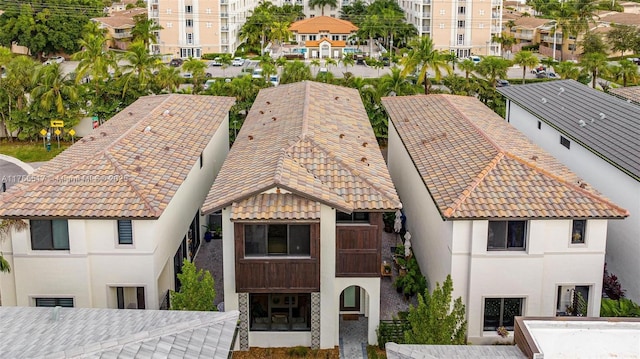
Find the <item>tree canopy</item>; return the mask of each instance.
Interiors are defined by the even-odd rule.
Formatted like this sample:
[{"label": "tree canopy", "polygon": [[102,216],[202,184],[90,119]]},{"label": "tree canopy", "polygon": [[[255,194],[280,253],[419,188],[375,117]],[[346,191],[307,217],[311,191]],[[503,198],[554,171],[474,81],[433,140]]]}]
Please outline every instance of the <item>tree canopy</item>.
[{"label": "tree canopy", "polygon": [[208,311],[215,311],[216,307],[214,303],[215,297],[214,281],[209,271],[204,271],[203,269],[197,270],[194,264],[186,260],[182,267],[182,272],[177,275],[181,285],[178,292],[172,291],[170,300],[171,310]]}]

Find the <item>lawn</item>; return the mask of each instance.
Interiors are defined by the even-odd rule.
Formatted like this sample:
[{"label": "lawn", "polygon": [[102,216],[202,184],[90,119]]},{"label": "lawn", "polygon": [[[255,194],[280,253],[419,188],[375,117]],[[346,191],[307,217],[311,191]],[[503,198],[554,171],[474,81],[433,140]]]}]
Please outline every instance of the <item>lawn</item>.
[{"label": "lawn", "polygon": [[60,141],[60,147],[58,150],[58,145],[56,141],[51,141],[51,151],[47,152],[42,142],[16,141],[11,142],[4,140],[0,142],[0,154],[7,155],[18,159],[24,162],[35,162],[48,161],[67,148],[72,144]]}]

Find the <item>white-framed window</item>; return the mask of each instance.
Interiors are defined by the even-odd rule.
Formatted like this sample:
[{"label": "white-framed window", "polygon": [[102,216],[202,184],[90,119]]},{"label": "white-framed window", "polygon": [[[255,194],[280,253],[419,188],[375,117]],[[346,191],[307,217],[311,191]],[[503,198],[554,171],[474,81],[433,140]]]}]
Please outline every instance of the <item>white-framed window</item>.
[{"label": "white-framed window", "polygon": [[210,8],[206,8],[205,12],[207,13],[205,14],[211,14],[212,13],[212,9]]},{"label": "white-framed window", "polygon": [[306,41],[306,35],[300,35],[300,41]]},{"label": "white-framed window", "polygon": [[522,316],[523,310],[524,298],[484,298],[484,308],[483,331],[495,331],[500,327],[504,327],[508,330],[513,331],[515,323],[515,316]]},{"label": "white-framed window", "polygon": [[191,5],[186,5],[185,8],[185,13],[189,14],[193,13],[193,6]]},{"label": "white-framed window", "polygon": [[489,221],[488,232],[487,249],[488,251],[505,250],[520,250],[522,251],[526,249],[527,233],[528,221],[524,220],[513,220],[509,221]]},{"label": "white-framed window", "polygon": [[170,22],[169,21],[166,25],[167,28],[172,28],[172,23]]},{"label": "white-framed window", "polygon": [[586,317],[588,314],[588,308],[590,289],[590,285],[565,285],[557,285],[557,299],[556,316],[582,316]]},{"label": "white-framed window", "polygon": [[446,11],[445,9],[441,9],[439,12],[440,15],[445,15]]},{"label": "white-framed window", "polygon": [[30,224],[31,244],[32,250],[69,250],[69,233],[67,220],[30,220]]},{"label": "white-framed window", "polygon": [[172,9],[168,8],[166,10],[166,14],[172,14]]},{"label": "white-framed window", "polygon": [[464,43],[464,34],[458,34],[458,45],[463,45]]},{"label": "white-framed window", "polygon": [[74,298],[57,298],[34,298],[34,305],[37,307],[65,307],[70,308],[74,307]]},{"label": "white-framed window", "polygon": [[334,41],[340,40],[340,35],[331,35],[331,40]]},{"label": "white-framed window", "polygon": [[440,29],[444,29],[445,28],[445,24],[444,23],[440,23],[439,26]]},{"label": "white-framed window", "polygon": [[466,12],[466,7],[464,6],[460,6],[458,9],[458,13],[461,14],[465,14]]},{"label": "white-framed window", "polygon": [[485,10],[481,10],[483,9],[479,10],[479,15],[481,15],[481,16],[485,14]]},{"label": "white-framed window", "polygon": [[586,229],[587,221],[583,219],[577,220],[577,219],[572,221],[571,240],[571,244],[585,244]]},{"label": "white-framed window", "polygon": [[116,309],[145,309],[146,307],[145,291],[144,287],[126,287],[111,287],[116,293]]},{"label": "white-framed window", "polygon": [[132,245],[133,243],[132,220],[117,220],[118,240],[118,245]]},{"label": "white-framed window", "polygon": [[212,23],[208,22],[206,24],[206,28],[212,28]]},{"label": "white-framed window", "polygon": [[458,28],[465,28],[465,21],[463,20],[458,20],[457,24]]},{"label": "white-framed window", "polygon": [[484,29],[484,23],[479,23],[479,27],[480,29]]},{"label": "white-framed window", "polygon": [[187,44],[193,44],[193,35],[192,33],[188,33],[187,32],[186,37]]},{"label": "white-framed window", "polygon": [[257,257],[274,256],[283,257],[290,256],[301,257],[306,257],[310,256],[311,231],[311,225],[271,224],[244,224],[245,257]]},{"label": "white-framed window", "polygon": [[193,27],[193,19],[186,19],[185,22],[185,26],[188,27]]},{"label": "white-framed window", "polygon": [[309,40],[311,41],[315,41],[316,39],[316,35],[309,35]]}]

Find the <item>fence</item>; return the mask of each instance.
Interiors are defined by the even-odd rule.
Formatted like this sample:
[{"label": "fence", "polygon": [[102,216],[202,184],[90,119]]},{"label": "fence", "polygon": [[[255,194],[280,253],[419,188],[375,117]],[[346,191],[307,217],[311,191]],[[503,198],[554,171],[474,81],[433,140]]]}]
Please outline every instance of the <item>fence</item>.
[{"label": "fence", "polygon": [[386,342],[394,342],[398,344],[404,344],[404,332],[410,330],[410,324],[408,320],[395,319],[393,320],[381,320],[377,331],[378,341],[378,345],[380,349],[384,349]]},{"label": "fence", "polygon": [[170,306],[170,290],[168,290],[165,295],[164,295],[161,303],[159,309],[162,310],[169,310]]}]

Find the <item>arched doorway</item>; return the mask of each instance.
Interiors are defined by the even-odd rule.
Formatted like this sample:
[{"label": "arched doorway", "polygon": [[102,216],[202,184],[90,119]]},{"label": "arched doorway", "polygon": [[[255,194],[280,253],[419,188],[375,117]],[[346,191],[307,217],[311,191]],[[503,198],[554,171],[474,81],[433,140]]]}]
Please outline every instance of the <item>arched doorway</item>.
[{"label": "arched doorway", "polygon": [[346,287],[341,293],[339,301],[339,337],[341,357],[349,358],[356,357],[362,357],[363,349],[365,354],[368,341],[368,325],[369,319],[368,317],[369,297],[365,289],[356,285]]},{"label": "arched doorway", "polygon": [[320,47],[320,58],[328,58],[330,57],[331,47],[328,43],[324,42],[326,43],[322,43]]}]

